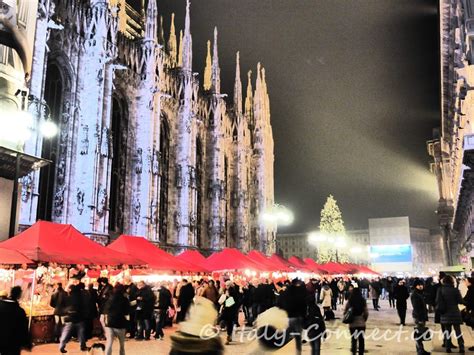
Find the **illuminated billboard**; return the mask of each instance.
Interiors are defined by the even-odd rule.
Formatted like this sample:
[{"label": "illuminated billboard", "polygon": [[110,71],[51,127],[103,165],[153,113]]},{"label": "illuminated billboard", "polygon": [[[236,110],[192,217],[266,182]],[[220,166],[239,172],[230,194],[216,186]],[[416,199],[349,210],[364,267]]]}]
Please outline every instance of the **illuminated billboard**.
[{"label": "illuminated billboard", "polygon": [[379,245],[370,247],[370,254],[372,262],[376,264],[381,263],[404,263],[412,261],[412,248],[410,244],[404,244],[402,245]]}]

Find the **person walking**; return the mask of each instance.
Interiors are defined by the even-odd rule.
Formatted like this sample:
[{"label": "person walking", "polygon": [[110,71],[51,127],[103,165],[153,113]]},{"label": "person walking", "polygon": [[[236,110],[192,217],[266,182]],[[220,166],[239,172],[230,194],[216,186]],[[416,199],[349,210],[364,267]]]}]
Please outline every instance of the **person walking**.
[{"label": "person walking", "polygon": [[346,290],[346,284],[342,278],[338,280],[337,286],[339,292],[338,293],[338,297],[339,301],[338,303],[339,305],[343,305],[344,303],[345,294]]},{"label": "person walking", "polygon": [[[289,319],[289,331],[294,336],[296,345],[296,353],[301,355],[302,349],[302,323],[306,315],[306,303],[307,291],[304,283],[298,279],[293,279],[291,283],[285,291],[280,295],[278,307],[287,312]],[[310,302],[310,304],[315,304],[314,302]]]},{"label": "person walking", "polygon": [[424,287],[423,281],[418,279],[414,281],[413,286],[414,288],[411,297],[411,301],[413,309],[412,316],[415,322],[415,334],[417,335],[416,342],[416,347],[417,355],[428,355],[431,354],[424,349],[423,340],[423,334],[430,330],[426,327],[426,323],[428,320],[428,316],[427,307],[423,291]]},{"label": "person walking", "polygon": [[170,336],[171,342],[171,346],[170,355],[188,355],[192,354],[196,355],[200,354],[205,355],[222,355],[224,352],[224,347],[218,332],[209,335],[209,330],[213,328],[217,319],[217,312],[212,302],[206,298],[197,296],[187,312],[185,320],[179,323],[178,330]]},{"label": "person walking", "polygon": [[28,320],[25,312],[21,307],[18,302],[22,294],[21,286],[14,286],[10,291],[10,298],[2,298],[0,301],[0,355],[20,355],[21,349],[30,350],[32,349],[32,345],[30,333],[28,329]]},{"label": "person walking", "polygon": [[326,320],[331,320],[335,318],[331,317],[331,313],[333,313],[331,310],[333,296],[332,291],[329,285],[325,282],[324,281],[321,291],[320,295],[320,299],[324,311],[324,315]]},{"label": "person walking", "polygon": [[372,300],[374,310],[379,311],[379,299],[381,291],[381,284],[379,280],[375,279],[372,283],[369,284],[369,295]]},{"label": "person walking", "polygon": [[98,339],[105,340],[105,324],[104,307],[113,290],[112,285],[110,285],[108,279],[105,277],[101,277],[97,279],[98,285],[98,292],[97,301],[99,313],[99,318],[102,329],[103,335],[102,333]]},{"label": "person walking", "polygon": [[106,338],[106,344],[105,355],[112,355],[112,348],[115,336],[118,338],[120,346],[120,355],[125,355],[125,337],[128,324],[127,318],[130,313],[130,305],[129,301],[125,295],[126,291],[126,287],[121,284],[116,284],[113,289],[113,292],[104,307],[106,330],[105,334]]},{"label": "person walking", "polygon": [[461,329],[462,319],[461,313],[458,305],[463,303],[462,297],[459,290],[454,287],[454,280],[452,276],[446,275],[442,280],[442,284],[437,293],[436,300],[437,308],[440,314],[440,321],[444,329],[443,334],[445,347],[447,353],[451,353],[453,348],[452,339],[452,334],[453,327],[455,332],[459,348],[460,353],[465,353],[464,345],[464,341]]},{"label": "person walking", "polygon": [[351,336],[351,353],[356,354],[363,355],[365,350],[365,342],[364,335],[366,327],[366,322],[369,315],[366,300],[362,295],[361,291],[359,287],[355,287],[352,291],[346,304],[344,310],[344,315],[351,310],[353,317],[353,319],[351,323],[348,324]]},{"label": "person walking", "polygon": [[395,286],[394,291],[394,297],[396,301],[396,307],[397,311],[400,321],[400,325],[404,326],[405,324],[406,315],[407,307],[407,300],[409,297],[409,293],[407,288],[405,285],[405,280],[401,279],[399,281],[397,286]]},{"label": "person walking", "polygon": [[310,304],[307,309],[307,313],[305,321],[305,327],[311,348],[311,355],[320,355],[321,342],[325,335],[326,329],[324,318],[317,304]]},{"label": "person walking", "polygon": [[155,339],[159,339],[164,340],[164,334],[163,330],[165,322],[167,315],[168,308],[172,306],[172,297],[171,292],[167,289],[165,284],[163,283],[159,286],[157,301],[155,308],[156,314],[156,318]]},{"label": "person walking", "polygon": [[64,319],[66,314],[66,301],[67,295],[66,291],[62,288],[62,283],[56,283],[55,286],[55,290],[51,297],[50,302],[50,306],[55,309],[53,313],[54,315],[54,338],[56,343],[59,343],[59,340],[64,323]]},{"label": "person walking", "polygon": [[[472,277],[468,277],[465,281],[467,288],[467,292],[463,298],[463,302],[466,307],[466,312],[467,316],[470,321],[465,323],[472,328],[474,328],[472,323],[474,316],[474,278]],[[474,346],[472,346],[467,349],[470,351],[474,351]],[[470,323],[472,324],[467,324]]]},{"label": "person walking", "polygon": [[177,304],[180,309],[177,315],[177,323],[178,323],[184,320],[187,312],[192,302],[195,295],[195,292],[192,284],[187,281],[188,280],[183,278],[181,287],[179,293]]},{"label": "person walking", "polygon": [[80,287],[77,285],[71,285],[69,288],[69,294],[66,300],[66,312],[65,321],[60,340],[59,349],[61,353],[67,353],[66,345],[71,338],[74,331],[76,331],[77,337],[80,344],[81,351],[86,351],[87,349],[85,336],[84,315],[84,307],[82,293]]},{"label": "person walking", "polygon": [[232,338],[234,326],[238,322],[239,302],[239,296],[237,286],[234,286],[230,280],[226,282],[226,288],[224,292],[222,299],[221,308],[221,321],[225,322],[227,337],[225,344],[228,345],[232,342]]},{"label": "person walking", "polygon": [[144,281],[140,281],[137,285],[138,286],[137,297],[136,319],[137,323],[137,333],[134,339],[141,340],[150,340],[151,330],[151,325],[155,301],[155,297],[152,290],[150,286],[145,283]]},{"label": "person walking", "polygon": [[387,279],[386,284],[388,296],[389,303],[389,307],[391,308],[395,308],[396,304],[395,305],[394,289],[396,285],[395,280],[391,279],[393,278],[389,276]]}]

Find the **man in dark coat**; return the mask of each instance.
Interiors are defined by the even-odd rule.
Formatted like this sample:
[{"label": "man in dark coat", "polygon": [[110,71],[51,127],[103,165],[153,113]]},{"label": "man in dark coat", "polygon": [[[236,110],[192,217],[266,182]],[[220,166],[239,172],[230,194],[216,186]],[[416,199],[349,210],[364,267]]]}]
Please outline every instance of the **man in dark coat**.
[{"label": "man in dark coat", "polygon": [[157,302],[155,308],[156,313],[157,311],[156,321],[155,338],[163,340],[164,336],[163,329],[167,315],[168,308],[172,305],[172,297],[171,293],[163,283],[159,288],[158,293]]},{"label": "man in dark coat", "polygon": [[150,340],[151,328],[151,324],[153,312],[155,301],[155,297],[151,288],[142,281],[138,283],[136,316],[137,326],[137,334],[135,339],[140,340]]},{"label": "man in dark coat", "polygon": [[307,305],[306,304],[306,296],[307,294],[305,284],[300,280],[294,279],[291,284],[279,297],[279,307],[283,309],[288,313],[289,321],[289,332],[294,335],[296,343],[296,350],[297,354],[301,354],[302,348],[302,337],[301,339],[302,332],[303,320],[306,316]]},{"label": "man in dark coat", "polygon": [[86,344],[84,322],[84,305],[82,293],[79,285],[71,285],[69,294],[66,301],[67,309],[65,320],[65,324],[61,335],[59,349],[62,354],[67,352],[65,348],[72,336],[74,330],[76,330],[79,343],[80,343],[81,351],[86,351],[87,349]]},{"label": "man in dark coat", "polygon": [[20,306],[18,302],[22,292],[20,286],[14,286],[10,292],[10,298],[0,300],[0,354],[5,355],[20,355],[22,347],[24,349],[31,350],[32,346],[31,338],[28,329],[28,320],[25,312]]},{"label": "man in dark coat", "polygon": [[413,284],[414,289],[411,296],[411,301],[413,308],[412,315],[415,322],[416,347],[417,355],[429,355],[429,352],[425,351],[423,343],[423,334],[428,330],[426,327],[426,323],[428,320],[428,316],[427,307],[423,290],[424,286],[422,280],[416,279]]},{"label": "man in dark coat", "polygon": [[438,290],[436,300],[437,308],[440,313],[440,321],[443,328],[444,340],[444,344],[446,348],[446,352],[450,352],[453,347],[451,333],[454,328],[459,347],[459,352],[464,354],[464,341],[461,330],[462,318],[458,305],[463,303],[462,297],[459,290],[454,287],[454,278],[448,275],[446,275],[442,280],[442,285]]},{"label": "man in dark coat", "polygon": [[177,322],[180,322],[184,320],[188,310],[190,306],[195,295],[195,292],[193,287],[191,283],[190,283],[185,279],[183,279],[181,288],[179,292],[178,300],[177,305],[181,308],[177,315]]},{"label": "man in dark coat", "polygon": [[105,339],[105,324],[104,307],[108,299],[112,293],[113,288],[112,287],[109,283],[107,278],[103,277],[97,280],[99,284],[97,301],[100,318],[100,322],[102,326],[103,333],[104,334],[100,336],[100,339]]},{"label": "man in dark coat", "polygon": [[118,283],[114,288],[112,294],[109,298],[104,306],[104,313],[106,316],[106,337],[107,339],[105,355],[111,355],[113,342],[115,337],[119,338],[120,348],[120,355],[125,355],[125,339],[126,329],[128,325],[128,322],[126,318],[129,314],[130,310],[129,300],[125,297],[126,287]]},{"label": "man in dark coat", "polygon": [[136,331],[136,310],[137,304],[136,300],[138,289],[136,285],[130,280],[132,279],[127,279],[126,281],[125,279],[126,292],[126,296],[127,294],[130,304],[130,318],[128,323],[128,327],[127,331],[129,332],[129,338],[133,339],[135,337]]},{"label": "man in dark coat", "polygon": [[61,283],[57,283],[55,286],[55,291],[52,295],[50,301],[50,305],[54,310],[54,322],[55,320],[54,334],[55,342],[59,344],[59,338],[61,334],[62,327],[64,324],[64,317],[66,314],[66,303],[67,293],[63,288]]},{"label": "man in dark coat", "polygon": [[405,321],[407,308],[407,300],[409,297],[409,293],[407,288],[405,285],[405,281],[402,279],[399,281],[397,286],[395,286],[394,291],[394,297],[396,301],[396,304],[397,312],[399,316],[401,325],[405,325]]}]

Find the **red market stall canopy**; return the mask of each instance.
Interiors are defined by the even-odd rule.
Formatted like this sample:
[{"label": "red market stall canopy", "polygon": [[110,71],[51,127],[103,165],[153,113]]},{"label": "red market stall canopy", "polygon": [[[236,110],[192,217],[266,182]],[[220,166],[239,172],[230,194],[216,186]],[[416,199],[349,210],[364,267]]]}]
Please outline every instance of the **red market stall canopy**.
[{"label": "red market stall canopy", "polygon": [[247,257],[254,261],[266,266],[268,272],[269,271],[284,271],[282,272],[292,271],[289,267],[275,263],[259,251],[255,250],[251,250],[247,255]]},{"label": "red market stall canopy", "polygon": [[206,266],[206,259],[199,251],[195,250],[187,250],[176,256],[177,259],[196,265],[202,268],[203,270],[207,270],[205,264]]},{"label": "red market stall canopy", "polygon": [[54,223],[45,221],[39,221],[23,232],[10,239],[0,243],[0,248],[19,251],[27,257],[35,262],[54,262],[62,264],[97,264],[118,265],[122,264],[139,265],[146,264],[142,260],[111,250],[99,244],[94,242],[83,235],[71,225]]},{"label": "red market stall canopy", "polygon": [[329,273],[326,269],[319,264],[314,261],[313,259],[309,258],[305,258],[304,261],[304,263],[310,267],[313,272],[321,274],[325,274]]},{"label": "red market stall canopy", "polygon": [[34,264],[34,261],[31,260],[24,255],[17,251],[8,249],[0,248],[0,264],[6,264],[10,265],[19,264]]},{"label": "red market stall canopy", "polygon": [[343,266],[343,264],[333,262],[329,262],[327,263],[322,265],[322,266],[328,273],[333,274],[342,274],[347,273],[347,268]]},{"label": "red market stall canopy", "polygon": [[149,268],[159,271],[197,272],[204,272],[206,270],[199,266],[178,259],[172,255],[159,248],[144,238],[137,236],[132,236],[122,235],[106,248],[119,252],[127,254],[145,261],[148,264]]},{"label": "red market stall canopy", "polygon": [[289,272],[295,271],[296,266],[291,263],[285,259],[281,256],[277,254],[273,254],[269,259],[276,265],[278,265],[283,271],[285,267],[286,268],[288,273]]},{"label": "red market stall canopy", "polygon": [[235,270],[243,270],[248,269],[258,271],[269,271],[266,266],[259,263],[251,259],[242,253],[238,250],[234,248],[224,248],[221,252],[217,252],[208,257],[206,261],[206,265],[207,269],[214,271]]},{"label": "red market stall canopy", "polygon": [[313,272],[309,266],[303,261],[297,257],[295,256],[293,256],[287,259],[292,264],[300,271]]}]

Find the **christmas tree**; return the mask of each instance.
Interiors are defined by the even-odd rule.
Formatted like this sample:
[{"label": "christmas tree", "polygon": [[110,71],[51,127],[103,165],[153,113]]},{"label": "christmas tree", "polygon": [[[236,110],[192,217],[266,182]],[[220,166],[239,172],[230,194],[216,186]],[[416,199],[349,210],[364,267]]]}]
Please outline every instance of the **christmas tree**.
[{"label": "christmas tree", "polygon": [[320,226],[319,227],[321,233],[328,237],[326,245],[323,245],[318,248],[318,262],[323,263],[331,261],[337,261],[342,262],[347,261],[347,254],[337,251],[333,248],[337,237],[345,237],[345,229],[342,214],[337,204],[337,202],[332,195],[329,195],[321,212]]}]

